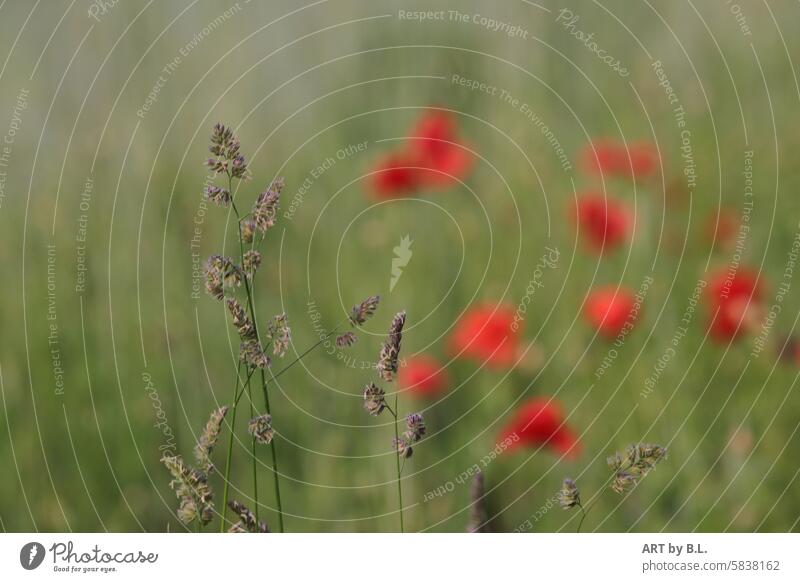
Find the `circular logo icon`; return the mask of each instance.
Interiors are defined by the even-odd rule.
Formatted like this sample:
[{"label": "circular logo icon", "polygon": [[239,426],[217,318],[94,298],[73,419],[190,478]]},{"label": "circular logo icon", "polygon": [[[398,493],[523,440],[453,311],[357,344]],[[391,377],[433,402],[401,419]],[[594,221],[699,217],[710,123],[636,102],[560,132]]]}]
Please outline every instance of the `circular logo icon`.
[{"label": "circular logo icon", "polygon": [[20,552],[20,562],[23,568],[27,570],[32,570],[40,566],[44,559],[46,554],[44,546],[37,542],[29,542],[23,546]]}]

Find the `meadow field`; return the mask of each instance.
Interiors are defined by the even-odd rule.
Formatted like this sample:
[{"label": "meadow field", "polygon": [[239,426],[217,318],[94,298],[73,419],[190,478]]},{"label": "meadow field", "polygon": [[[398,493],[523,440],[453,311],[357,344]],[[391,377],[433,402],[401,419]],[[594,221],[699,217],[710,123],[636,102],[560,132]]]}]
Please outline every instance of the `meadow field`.
[{"label": "meadow field", "polygon": [[[791,32],[800,15],[798,2],[527,1],[187,0],[0,1],[0,256],[8,285],[0,302],[0,525],[4,531],[181,531],[198,526],[176,517],[179,502],[161,457],[180,455],[189,460],[212,410],[229,407],[206,483],[214,490],[214,516],[206,530],[219,531],[229,430],[236,393],[240,337],[224,304],[206,293],[208,256],[241,257],[234,207],[209,200],[203,187],[229,185],[206,164],[214,124],[223,123],[237,134],[251,180],[231,181],[234,203],[243,210],[283,177],[279,208],[259,248],[263,260],[247,286],[262,333],[275,314],[286,313],[292,340],[265,371],[274,441],[268,446],[252,442],[247,421],[265,411],[258,371],[237,401],[228,495],[254,510],[273,531],[280,529],[271,453],[276,453],[285,532],[379,532],[400,530],[394,420],[419,411],[426,425],[401,467],[403,531],[572,532],[582,512],[560,508],[563,479],[573,478],[588,511],[580,531],[786,532],[800,530],[799,337],[800,172],[794,159],[800,139],[799,40]],[[619,495],[610,489],[608,457],[634,443],[652,443],[667,449],[656,470]],[[374,369],[393,316],[406,313],[396,379],[381,380]],[[374,381],[384,389],[390,409],[372,416],[365,411],[364,386]],[[362,326],[347,323],[352,306],[378,294],[381,303]],[[351,330],[357,342],[337,346],[335,334]],[[320,341],[320,345],[273,381],[271,377]],[[223,290],[245,302],[244,285]]]}]

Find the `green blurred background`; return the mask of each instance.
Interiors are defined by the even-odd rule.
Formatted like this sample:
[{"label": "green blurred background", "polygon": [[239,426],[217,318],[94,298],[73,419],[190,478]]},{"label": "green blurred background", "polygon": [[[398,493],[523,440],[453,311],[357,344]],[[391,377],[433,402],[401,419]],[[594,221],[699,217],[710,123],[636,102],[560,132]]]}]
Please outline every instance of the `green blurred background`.
[{"label": "green blurred background", "polygon": [[[704,233],[707,220],[721,207],[744,208],[744,152],[753,150],[754,207],[740,262],[763,271],[771,304],[800,220],[794,155],[800,121],[796,62],[800,46],[791,26],[800,16],[797,3],[573,2],[567,6],[528,2],[255,1],[106,2],[5,0],[0,5],[0,129],[8,140],[0,203],[0,255],[6,276],[0,335],[3,413],[0,417],[0,520],[7,531],[179,531],[168,474],[159,463],[165,422],[174,433],[179,452],[187,455],[211,408],[231,400],[236,341],[221,304],[193,291],[193,253],[235,252],[227,212],[202,204],[208,132],[217,120],[236,127],[255,178],[236,195],[250,201],[274,176],[285,176],[284,212],[306,179],[312,182],[290,219],[282,215],[264,246],[256,306],[262,320],[285,309],[293,329],[293,354],[316,340],[309,300],[330,329],[365,295],[382,294],[383,304],[352,351],[353,364],[319,351],[281,378],[272,395],[288,531],[391,531],[397,528],[390,425],[365,415],[360,399],[381,339],[394,311],[408,310],[404,356],[426,352],[449,363],[450,389],[437,399],[417,401],[401,394],[400,411],[424,410],[430,433],[405,468],[406,524],[410,530],[465,531],[470,490],[455,479],[490,451],[516,403],[534,394],[557,397],[584,445],[573,462],[530,449],[500,457],[485,470],[493,530],[573,531],[576,516],[547,506],[566,475],[575,477],[588,498],[608,478],[605,457],[633,440],[668,444],[671,457],[625,501],[606,490],[583,529],[605,531],[797,531],[799,514],[797,367],[776,361],[778,343],[795,329],[800,298],[792,287],[760,357],[751,358],[752,338],[728,346],[708,343],[702,308],[648,398],[640,393],[680,322],[698,281],[734,260],[735,249],[713,249]],[[580,170],[579,152],[590,139],[604,136],[659,144],[665,174],[649,184],[606,183],[607,188],[636,206],[634,245],[601,259],[584,251],[567,216],[574,191],[597,185]],[[456,111],[460,135],[481,157],[464,185],[377,205],[368,197],[364,177],[429,105]],[[559,266],[546,272],[525,321],[526,364],[507,374],[448,359],[447,336],[459,313],[476,301],[519,303],[547,245],[560,249]],[[611,347],[584,324],[579,310],[589,287],[621,283],[637,290],[646,276],[654,277],[636,328],[600,380],[594,374]],[[684,108],[697,168],[697,188],[689,194],[682,171],[680,131],[651,64],[659,59]],[[527,102],[553,133],[572,163],[566,171],[542,130],[501,98],[453,84],[453,74],[484,82]],[[631,70],[625,79],[614,73],[555,19],[564,6],[580,17],[579,26]],[[240,414],[233,495],[245,501],[252,495],[244,414]],[[406,234],[413,239],[413,258],[390,294],[391,251]],[[454,10],[470,15],[469,22],[403,20],[398,10]],[[262,517],[275,524],[267,449],[260,452]],[[476,14],[519,26],[527,38],[494,32],[472,19]],[[316,177],[311,172],[342,148],[365,142],[366,150],[342,158]],[[424,494],[450,482],[453,491],[426,502]]]}]

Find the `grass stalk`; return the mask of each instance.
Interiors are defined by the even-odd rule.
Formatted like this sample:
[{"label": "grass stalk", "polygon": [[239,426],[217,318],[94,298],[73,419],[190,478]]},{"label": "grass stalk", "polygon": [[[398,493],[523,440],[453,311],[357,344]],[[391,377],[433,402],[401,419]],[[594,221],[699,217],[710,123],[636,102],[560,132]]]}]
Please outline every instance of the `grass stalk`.
[{"label": "grass stalk", "polygon": [[[403,498],[402,500],[402,487],[401,478],[402,470],[400,462],[400,454],[399,450],[395,450],[396,464],[397,484],[400,527],[400,532],[404,534]],[[398,415],[398,395],[395,396],[394,410],[388,408],[394,417],[394,423],[395,443],[399,442]]]},{"label": "grass stalk", "polygon": [[232,460],[233,442],[235,427],[236,415],[239,397],[239,384],[241,364],[238,364],[237,369],[234,392],[234,399],[232,405],[232,410],[230,424],[230,428],[224,476],[223,497],[223,503],[220,527],[220,533],[224,533],[225,529],[230,479]]}]

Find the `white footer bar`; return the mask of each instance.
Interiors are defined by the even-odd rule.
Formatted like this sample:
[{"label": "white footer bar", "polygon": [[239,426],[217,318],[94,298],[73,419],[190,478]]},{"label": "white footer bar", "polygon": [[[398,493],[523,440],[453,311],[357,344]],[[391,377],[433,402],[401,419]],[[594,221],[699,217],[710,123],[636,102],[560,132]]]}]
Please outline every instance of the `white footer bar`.
[{"label": "white footer bar", "polygon": [[474,580],[494,582],[499,574],[525,580],[545,579],[548,574],[562,580],[594,579],[635,580],[800,580],[800,536],[796,534],[320,534],[5,534],[0,535],[0,580],[92,579],[141,581],[147,577],[191,576],[198,580],[227,580],[239,574],[244,579],[285,580],[370,580],[415,582],[441,576],[443,580]]}]

